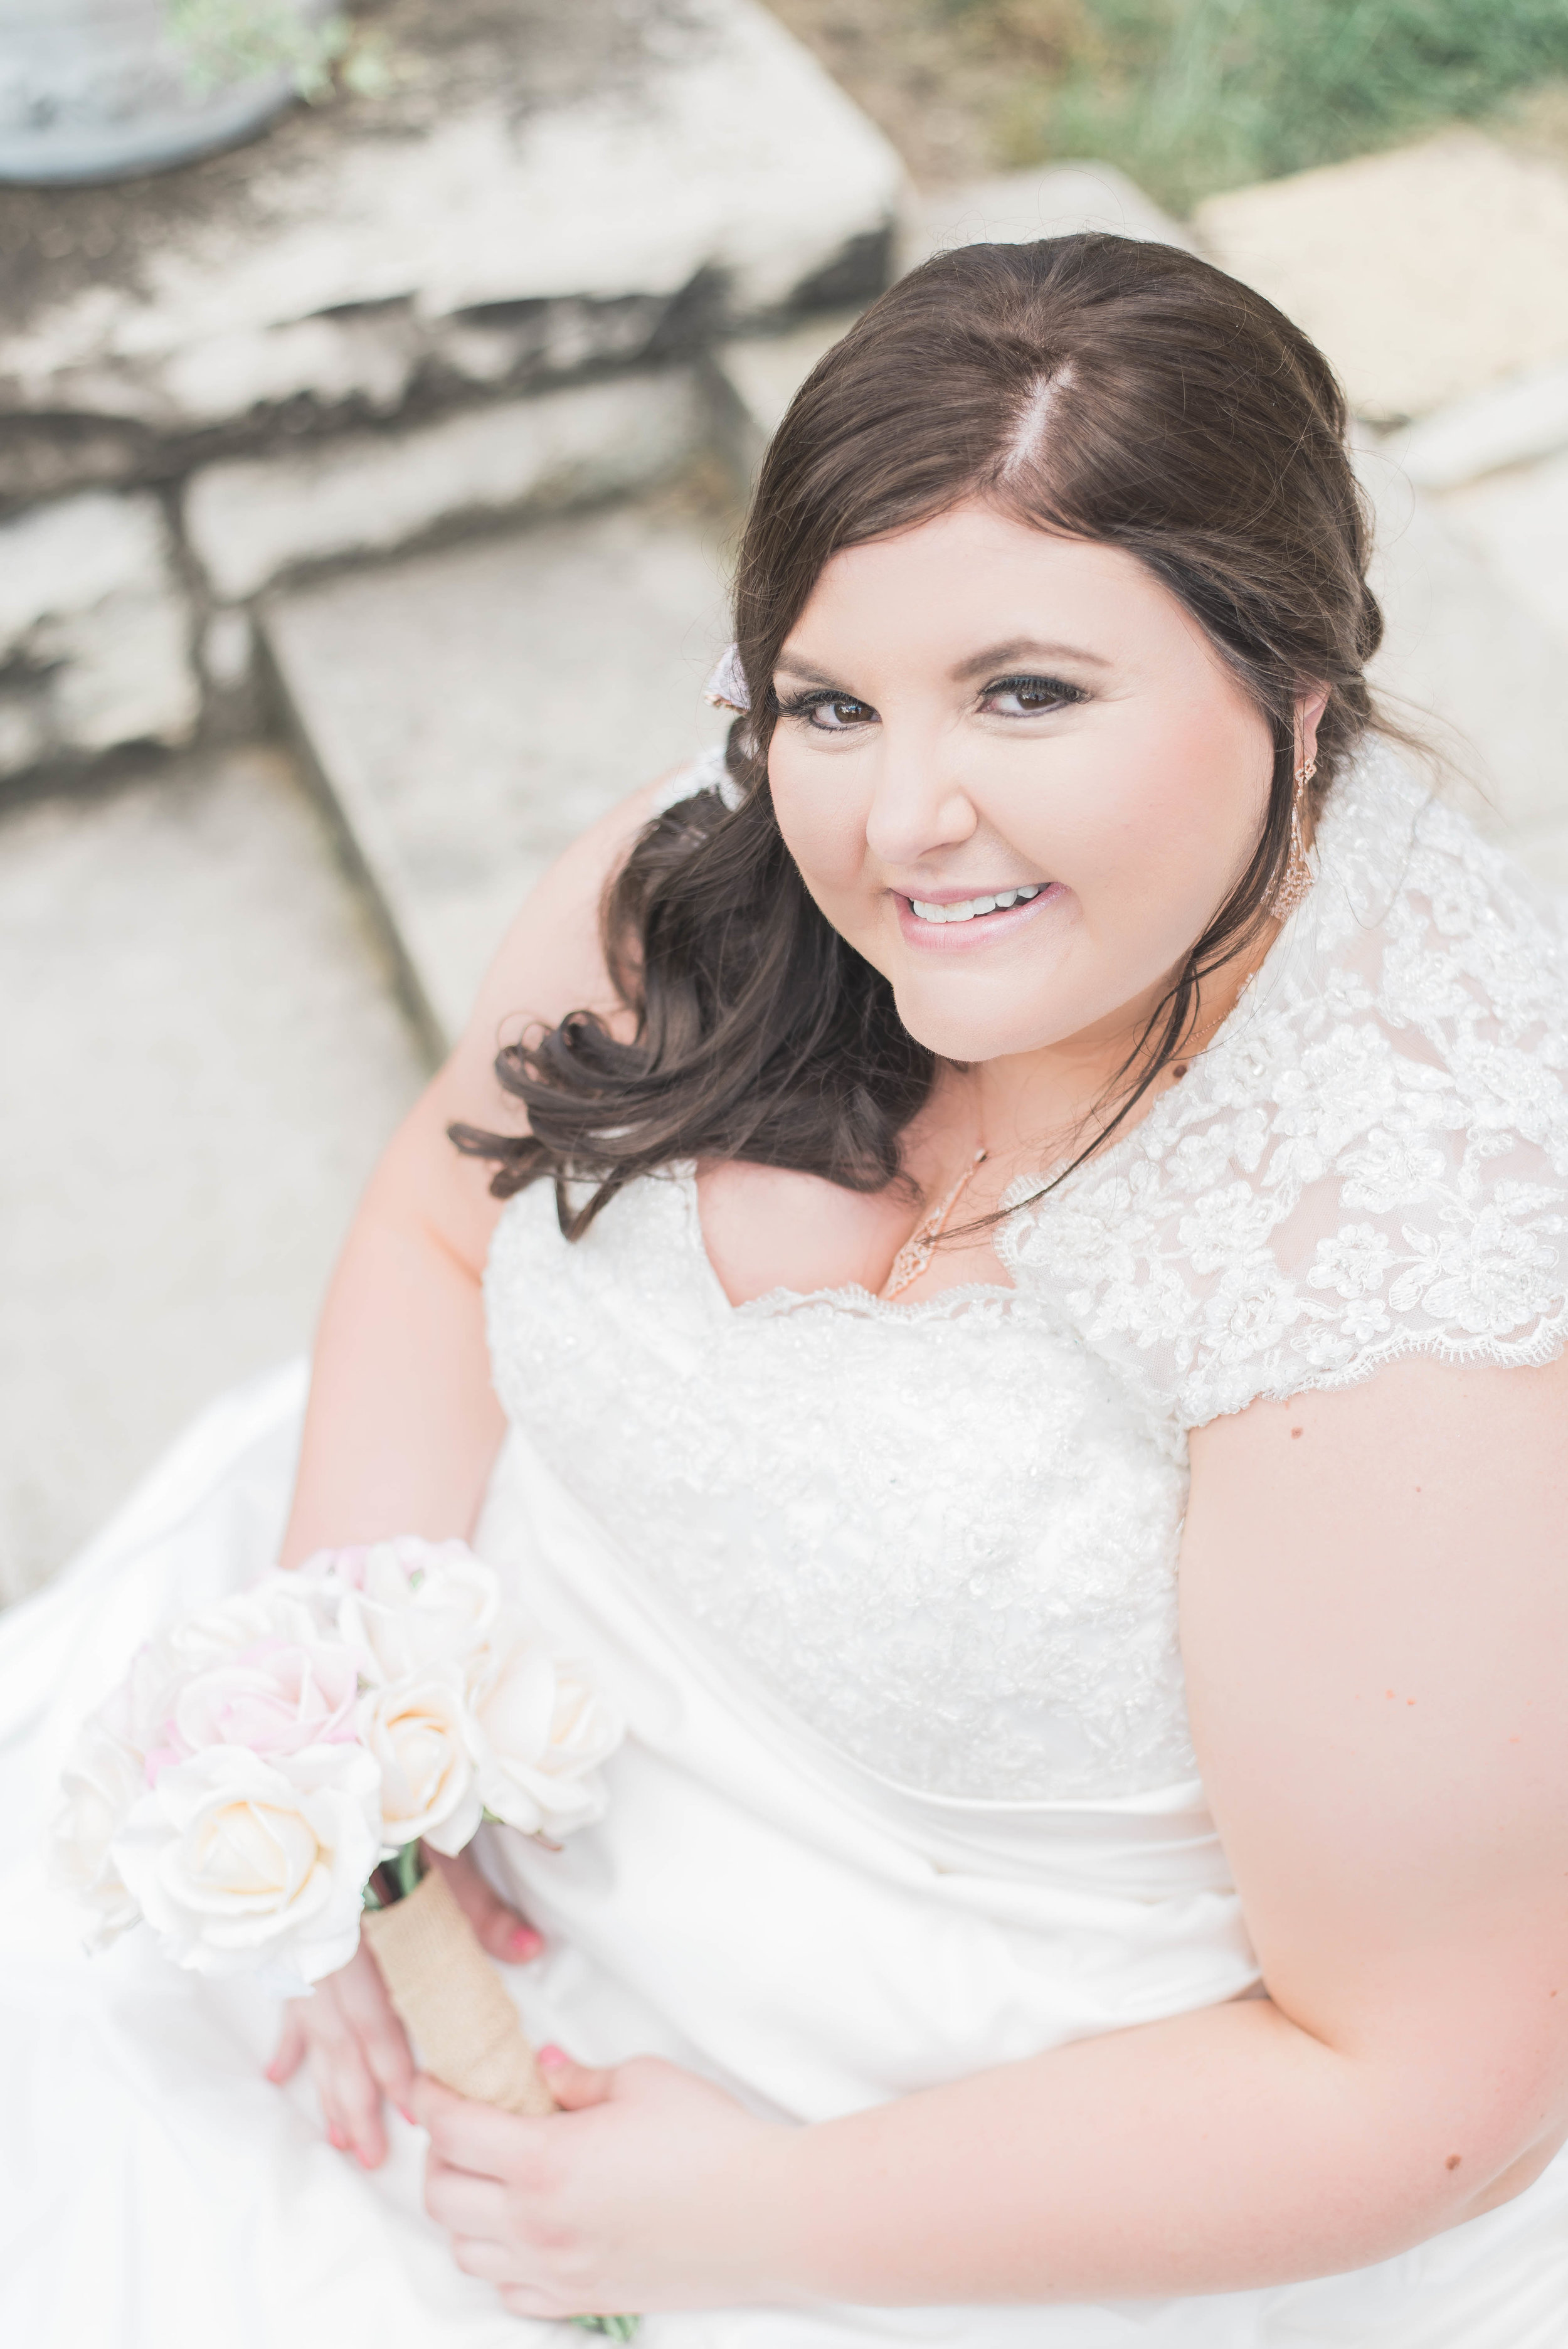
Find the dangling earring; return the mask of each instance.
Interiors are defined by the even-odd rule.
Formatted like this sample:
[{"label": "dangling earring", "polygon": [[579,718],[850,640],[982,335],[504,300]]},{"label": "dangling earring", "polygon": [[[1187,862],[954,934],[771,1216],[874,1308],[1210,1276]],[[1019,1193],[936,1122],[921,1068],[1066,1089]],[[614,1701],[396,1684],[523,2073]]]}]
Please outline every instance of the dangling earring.
[{"label": "dangling earring", "polygon": [[1316,771],[1315,759],[1310,761],[1295,775],[1288,854],[1284,868],[1274,893],[1271,910],[1276,920],[1284,921],[1299,907],[1312,890],[1314,876],[1305,844],[1301,820],[1301,812],[1305,792]]}]

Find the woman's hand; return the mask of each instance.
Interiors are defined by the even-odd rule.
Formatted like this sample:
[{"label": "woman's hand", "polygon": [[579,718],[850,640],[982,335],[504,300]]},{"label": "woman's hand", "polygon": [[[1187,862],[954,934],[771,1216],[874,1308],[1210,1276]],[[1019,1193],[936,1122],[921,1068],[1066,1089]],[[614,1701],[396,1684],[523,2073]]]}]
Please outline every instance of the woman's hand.
[{"label": "woman's hand", "polygon": [[[407,2036],[391,2005],[377,1965],[364,1942],[347,1965],[318,1983],[310,1996],[288,2002],[277,2049],[266,2068],[266,2077],[282,2085],[306,2057],[331,2142],[338,2150],[354,2152],[366,2169],[379,2166],[387,2150],[382,2115],[383,2098],[390,2099],[408,2117],[416,2074]],[[542,1949],[542,1938],[506,1905],[465,1855],[452,1860],[427,1850],[426,1862],[439,1868],[481,1943],[491,1956],[509,1963],[525,1962]]]},{"label": "woman's hand", "polygon": [[429,2214],[449,2231],[459,2267],[495,2285],[511,2313],[545,2318],[746,2304],[786,2298],[761,2239],[770,2202],[764,2172],[789,2133],[748,2116],[727,2093],[662,2060],[644,2057],[604,2071],[588,2070],[549,2047],[540,2056],[562,2113],[552,2119],[525,2120],[461,2098],[425,2075],[417,2079],[413,2110],[430,2134],[425,2199]]}]

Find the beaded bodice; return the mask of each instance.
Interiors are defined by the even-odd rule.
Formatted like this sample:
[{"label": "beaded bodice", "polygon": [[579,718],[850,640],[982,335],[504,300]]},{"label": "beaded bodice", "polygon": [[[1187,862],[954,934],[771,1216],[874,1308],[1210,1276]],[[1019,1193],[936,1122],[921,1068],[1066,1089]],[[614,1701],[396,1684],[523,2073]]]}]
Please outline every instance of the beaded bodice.
[{"label": "beaded bodice", "polygon": [[1568,1184],[1568,978],[1559,933],[1463,821],[1432,803],[1378,750],[1339,785],[1321,827],[1319,882],[1214,1043],[1126,1140],[1049,1192],[1021,1184],[997,1249],[1013,1283],[889,1304],[858,1289],[729,1305],[705,1255],[690,1170],[632,1185],[574,1246],[562,1239],[547,1186],[523,1192],[500,1219],[486,1279],[497,1389],[517,1427],[600,1524],[632,1574],[762,1694],[885,1779],[955,1798],[1092,1801],[1150,1791],[1191,1775],[1177,1632],[1177,1574],[1189,1428],[1258,1398],[1357,1380],[1400,1351],[1540,1362],[1563,1345]]}]

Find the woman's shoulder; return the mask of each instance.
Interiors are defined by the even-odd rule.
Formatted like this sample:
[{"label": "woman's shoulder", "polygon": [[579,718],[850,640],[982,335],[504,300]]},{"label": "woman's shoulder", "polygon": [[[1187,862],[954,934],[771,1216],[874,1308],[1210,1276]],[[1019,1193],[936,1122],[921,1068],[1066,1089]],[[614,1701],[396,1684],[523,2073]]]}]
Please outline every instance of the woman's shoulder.
[{"label": "woman's shoulder", "polygon": [[1561,1351],[1568,1318],[1568,939],[1554,906],[1460,815],[1432,798],[1386,749],[1375,745],[1336,787],[1321,825],[1316,885],[1220,1036],[1128,1140],[1017,1212],[1001,1247],[1019,1283],[1049,1290],[1091,1347],[1115,1360],[1153,1410],[1191,1427],[1265,1397],[1348,1384],[1406,1353],[1523,1365]]}]

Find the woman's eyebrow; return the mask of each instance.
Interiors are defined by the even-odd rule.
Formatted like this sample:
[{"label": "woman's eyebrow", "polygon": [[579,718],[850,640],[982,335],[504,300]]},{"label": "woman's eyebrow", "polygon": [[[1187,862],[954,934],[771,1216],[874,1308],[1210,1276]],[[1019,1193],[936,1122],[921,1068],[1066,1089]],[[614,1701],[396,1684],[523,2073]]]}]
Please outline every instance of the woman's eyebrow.
[{"label": "woman's eyebrow", "polygon": [[1103,670],[1113,665],[1104,657],[1081,647],[1018,637],[989,647],[954,667],[951,674],[955,680],[966,680],[977,675],[1025,661],[1066,661]]},{"label": "woman's eyebrow", "polygon": [[[990,647],[954,667],[949,674],[958,681],[1024,661],[1066,661],[1103,670],[1112,666],[1107,658],[1084,647],[1019,637]],[[809,685],[841,688],[841,679],[786,651],[780,655],[774,674],[787,675]]]}]

